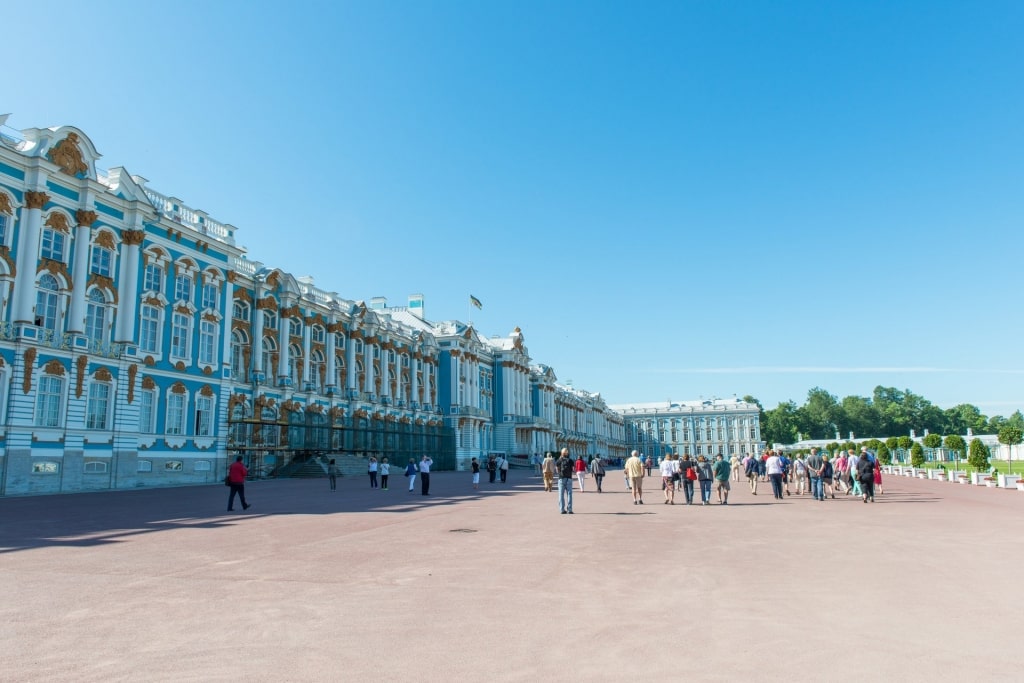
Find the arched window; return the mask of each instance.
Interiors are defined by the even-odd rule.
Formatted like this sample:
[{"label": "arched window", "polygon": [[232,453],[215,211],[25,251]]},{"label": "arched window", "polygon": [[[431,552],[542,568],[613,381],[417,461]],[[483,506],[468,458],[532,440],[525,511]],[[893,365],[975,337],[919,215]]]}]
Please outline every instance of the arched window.
[{"label": "arched window", "polygon": [[266,378],[270,379],[276,377],[276,370],[273,361],[277,351],[277,347],[276,340],[271,336],[265,336],[263,339],[263,348],[262,359],[260,359],[262,371]]},{"label": "arched window", "polygon": [[59,283],[53,275],[45,274],[39,278],[35,314],[35,324],[51,331],[57,330],[59,307]]},{"label": "arched window", "polygon": [[247,336],[243,330],[236,330],[232,333],[231,344],[231,375],[233,380],[243,382],[247,380],[247,370],[245,360],[245,352],[249,345]]},{"label": "arched window", "polygon": [[317,350],[313,350],[310,355],[310,380],[315,391],[321,392],[324,390],[326,366],[323,354]]},{"label": "arched window", "polygon": [[105,341],[106,337],[106,322],[107,302],[106,297],[101,290],[94,288],[87,294],[87,307],[85,325],[85,333],[88,339],[97,343],[101,343]]},{"label": "arched window", "polygon": [[303,364],[302,349],[297,345],[293,344],[289,346],[289,356],[288,360],[289,366],[289,375],[291,378],[293,387],[301,387]]}]

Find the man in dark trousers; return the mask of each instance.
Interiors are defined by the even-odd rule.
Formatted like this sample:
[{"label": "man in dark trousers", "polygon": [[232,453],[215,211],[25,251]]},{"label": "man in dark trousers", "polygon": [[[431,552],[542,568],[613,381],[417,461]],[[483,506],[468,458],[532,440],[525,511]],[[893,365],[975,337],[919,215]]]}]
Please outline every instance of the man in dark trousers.
[{"label": "man in dark trousers", "polygon": [[419,469],[421,481],[421,495],[429,495],[430,473],[430,468],[433,460],[424,454],[419,464]]},{"label": "man in dark trousers", "polygon": [[251,506],[247,502],[245,497],[244,486],[247,475],[247,469],[242,462],[243,457],[239,454],[234,462],[230,465],[228,473],[228,483],[230,487],[230,492],[227,507],[227,511],[233,511],[233,502],[237,494],[245,511]]}]

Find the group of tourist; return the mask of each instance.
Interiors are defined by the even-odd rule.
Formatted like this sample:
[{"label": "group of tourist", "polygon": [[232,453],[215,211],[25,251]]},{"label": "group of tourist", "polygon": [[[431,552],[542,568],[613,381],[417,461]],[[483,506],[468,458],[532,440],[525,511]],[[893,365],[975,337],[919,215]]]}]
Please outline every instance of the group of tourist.
[{"label": "group of tourist", "polygon": [[862,447],[859,456],[853,448],[833,459],[814,447],[806,457],[798,453],[791,458],[780,451],[766,451],[762,456],[748,455],[736,464],[745,472],[752,494],[757,495],[757,482],[770,481],[774,497],[778,499],[791,495],[790,484],[794,484],[798,496],[809,492],[815,500],[823,501],[828,497],[834,500],[837,489],[840,494],[860,496],[864,503],[874,502],[876,488],[882,494],[882,473],[876,457],[868,451],[866,447]]},{"label": "group of tourist", "polygon": [[[416,479],[418,475],[421,482],[421,495],[429,495],[430,479],[430,471],[433,461],[430,457],[424,454],[418,463],[414,458],[410,458],[404,472],[409,483],[408,490],[411,494],[414,490]],[[390,465],[387,457],[383,457],[379,463],[374,455],[369,457],[368,464],[368,472],[371,489],[378,488],[377,478],[380,473],[380,488],[387,491],[390,471]],[[336,489],[336,477],[338,473],[335,460],[331,459],[328,466],[328,476],[332,491]],[[479,475],[479,468],[476,464],[477,478]]]}]

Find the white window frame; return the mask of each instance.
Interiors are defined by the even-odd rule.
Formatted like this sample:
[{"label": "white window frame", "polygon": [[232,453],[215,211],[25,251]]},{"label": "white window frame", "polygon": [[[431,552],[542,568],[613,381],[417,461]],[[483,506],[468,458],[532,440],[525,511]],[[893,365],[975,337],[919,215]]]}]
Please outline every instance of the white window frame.
[{"label": "white window frame", "polygon": [[40,258],[54,260],[60,262],[66,262],[65,255],[68,240],[66,235],[61,231],[48,227],[44,227],[40,236]]},{"label": "white window frame", "polygon": [[93,380],[89,382],[86,404],[85,419],[85,428],[90,430],[107,431],[111,430],[110,415],[112,404],[112,385],[107,382]]},{"label": "white window frame", "polygon": [[217,336],[218,326],[216,323],[206,320],[201,320],[200,323],[198,356],[198,363],[201,365],[215,365],[217,361]]},{"label": "white window frame", "polygon": [[157,263],[147,263],[144,270],[143,286],[143,290],[147,292],[159,293],[163,293],[164,280],[166,276],[165,270],[161,264]]},{"label": "white window frame", "polygon": [[157,391],[152,389],[144,389],[140,391],[139,424],[139,432],[143,434],[152,434],[156,432],[156,416],[159,408],[158,395]]},{"label": "white window frame", "polygon": [[[189,398],[188,393],[178,393],[168,390],[166,397],[165,417],[164,428],[164,434],[170,436],[186,436],[186,418],[188,414],[188,408]],[[172,422],[172,415],[177,418],[177,423]]]},{"label": "white window frame", "polygon": [[92,288],[87,295],[87,303],[85,325],[85,334],[88,339],[101,343],[106,342],[107,332],[107,316],[108,304],[105,294],[99,288]]},{"label": "white window frame", "polygon": [[209,437],[214,435],[214,398],[198,394],[195,399],[194,435],[198,437]]},{"label": "white window frame", "polygon": [[[58,428],[62,425],[65,384],[64,377],[42,374],[38,381],[34,420],[35,426],[46,428]],[[44,420],[44,415],[50,418]]]},{"label": "white window frame", "polygon": [[192,303],[194,294],[194,280],[191,273],[186,272],[175,275],[174,282],[174,293],[173,301],[178,302]]},{"label": "white window frame", "polygon": [[[139,343],[140,352],[159,355],[161,352],[163,308],[146,304],[144,304],[140,310]],[[152,348],[148,348],[146,343],[150,335],[152,338]],[[146,316],[146,311],[151,311],[155,312],[155,318]],[[146,333],[147,326],[152,326],[151,335]]]},{"label": "white window frame", "polygon": [[90,272],[99,275],[107,277],[112,277],[115,260],[114,252],[100,245],[94,244],[91,246],[92,252],[90,262]]},{"label": "white window frame", "polygon": [[[48,273],[43,273],[37,281],[36,286],[36,294],[35,317],[37,323],[41,321],[40,327],[53,331],[59,330],[61,319],[61,305],[60,282],[56,277]],[[51,281],[56,285],[56,289],[42,288],[43,280]]]},{"label": "white window frame", "polygon": [[250,319],[250,307],[246,302],[239,300],[234,300],[232,307],[232,318],[236,320],[244,321],[248,322]]},{"label": "white window frame", "polygon": [[201,308],[205,310],[218,310],[219,288],[215,282],[211,282],[202,284],[201,295]]},{"label": "white window frame", "polygon": [[192,334],[192,316],[175,311],[172,315],[171,334],[169,354],[171,358],[186,360],[190,358],[191,354]]},{"label": "white window frame", "polygon": [[231,340],[231,377],[236,381],[243,382],[247,380],[247,373],[248,369],[245,363],[245,357],[244,350],[250,346],[244,331],[235,329],[232,333]]}]

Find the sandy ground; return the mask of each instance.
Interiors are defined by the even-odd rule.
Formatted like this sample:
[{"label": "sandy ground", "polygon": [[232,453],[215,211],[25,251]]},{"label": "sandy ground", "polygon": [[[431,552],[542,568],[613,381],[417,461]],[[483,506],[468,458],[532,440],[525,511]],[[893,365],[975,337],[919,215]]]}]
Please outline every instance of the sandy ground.
[{"label": "sandy ground", "polygon": [[336,493],[322,480],[265,481],[247,485],[250,511],[225,513],[227,488],[219,486],[0,499],[0,681],[406,681],[841,680],[1023,681],[1024,607],[1019,572],[1024,565],[1024,493],[888,476],[884,493],[873,506],[846,497],[820,502],[794,495],[776,504],[766,483],[754,497],[743,483],[735,485],[729,506],[665,506],[656,479],[649,479],[644,506],[633,506],[619,473],[609,474],[602,492],[575,493],[574,515],[559,515],[555,493],[542,492],[539,478],[514,470],[508,483],[471,488],[467,473],[437,473],[429,497],[408,493],[404,477],[393,477],[391,490],[371,490],[363,478],[343,478]]}]

